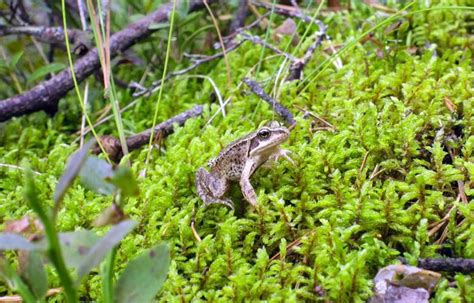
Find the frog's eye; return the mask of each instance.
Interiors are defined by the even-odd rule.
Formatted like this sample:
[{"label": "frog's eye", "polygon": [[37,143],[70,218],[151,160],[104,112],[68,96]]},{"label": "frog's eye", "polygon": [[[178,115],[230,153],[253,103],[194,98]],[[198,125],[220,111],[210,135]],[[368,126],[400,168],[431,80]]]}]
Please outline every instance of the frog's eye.
[{"label": "frog's eye", "polygon": [[270,135],[270,131],[267,129],[263,129],[258,132],[258,137],[262,139],[265,139],[269,137]]}]

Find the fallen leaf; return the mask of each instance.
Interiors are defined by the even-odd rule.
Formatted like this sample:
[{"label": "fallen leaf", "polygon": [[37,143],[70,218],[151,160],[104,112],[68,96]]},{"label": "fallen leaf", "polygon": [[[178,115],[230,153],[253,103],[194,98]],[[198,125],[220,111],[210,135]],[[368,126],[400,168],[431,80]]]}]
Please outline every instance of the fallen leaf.
[{"label": "fallen leaf", "polygon": [[450,112],[453,113],[457,111],[457,107],[446,95],[444,98],[444,103]]},{"label": "fallen leaf", "polygon": [[294,36],[292,42],[293,46],[294,45],[298,44],[299,40],[298,35],[294,35],[295,33],[297,28],[296,24],[293,19],[289,18],[287,18],[283,23],[274,30],[272,36],[273,38],[277,43],[280,42],[284,35],[285,36]]}]

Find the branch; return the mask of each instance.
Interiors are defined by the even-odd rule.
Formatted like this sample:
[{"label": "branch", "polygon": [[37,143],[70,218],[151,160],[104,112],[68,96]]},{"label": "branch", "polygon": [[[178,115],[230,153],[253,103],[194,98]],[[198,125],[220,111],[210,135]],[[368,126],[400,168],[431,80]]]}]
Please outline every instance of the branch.
[{"label": "branch", "polygon": [[327,34],[327,26],[321,21],[317,19],[313,20],[310,16],[305,15],[301,10],[301,9],[293,4],[295,6],[276,5],[272,7],[272,4],[264,2],[256,1],[252,1],[252,4],[265,8],[269,10],[273,9],[274,12],[281,15],[289,17],[297,18],[307,23],[313,22],[317,24],[319,28],[319,32],[318,32],[314,42],[307,50],[303,58],[295,60],[290,67],[290,74],[286,80],[288,81],[297,80],[301,78],[302,72],[305,66],[310,60],[316,48],[320,46],[324,40],[330,40],[330,38]]},{"label": "branch", "polygon": [[252,35],[243,32],[239,34],[243,37],[242,38],[251,42],[254,44],[258,44],[273,51],[278,54],[283,56],[294,63],[298,60],[290,54],[284,52],[267,42],[261,39],[260,37]]},{"label": "branch", "polygon": [[[178,76],[185,74],[194,69],[200,65],[204,63],[212,61],[216,59],[224,56],[225,54],[224,52],[220,52],[210,56],[190,55],[190,57],[195,57],[193,64],[181,70],[171,72],[167,74],[164,80],[167,81],[172,78]],[[143,87],[137,83],[132,83],[129,87],[133,88],[138,90],[133,94],[133,97],[139,97],[144,95],[148,96],[153,93],[157,91],[161,85],[161,79],[152,83],[152,85],[148,88]],[[226,48],[226,52],[227,54],[232,51],[238,48],[244,41],[239,41]]]},{"label": "branch", "polygon": [[[66,69],[50,79],[36,86],[30,90],[22,94],[0,101],[0,123],[16,116],[20,116],[37,111],[44,110],[52,112],[56,111],[59,100],[67,94],[74,86],[70,70]],[[138,41],[144,39],[154,31],[148,28],[153,24],[166,22],[172,10],[172,4],[165,4],[152,13],[111,36],[110,41],[110,54],[111,58],[126,50]],[[74,63],[74,70],[78,81],[81,82],[85,79],[100,67],[100,62],[97,48],[93,48]],[[203,7],[203,0],[195,0],[190,2],[190,11],[196,10]]]},{"label": "branch", "polygon": [[304,14],[303,14],[299,8],[291,7],[292,6],[279,5],[277,4],[273,6],[273,4],[271,3],[256,1],[252,1],[252,4],[261,7],[263,7],[268,10],[272,10],[276,13],[284,16],[297,18],[302,20],[305,22],[310,23],[312,19],[311,17]]},{"label": "branch", "polygon": [[[189,119],[202,115],[203,111],[203,106],[197,104],[195,107],[171,118],[155,126],[153,133],[155,137],[154,140],[161,139],[171,134],[174,130],[174,124],[181,126]],[[122,148],[119,139],[112,136],[102,136],[100,140],[105,150],[111,159],[116,162],[120,161],[123,155],[122,152]],[[140,133],[126,138],[127,147],[130,152],[139,148],[144,145],[148,144],[151,136],[151,129],[148,129]],[[93,153],[97,154],[101,152],[100,148],[97,146],[93,149]]]},{"label": "branch", "polygon": [[314,41],[306,51],[303,57],[295,62],[292,63],[289,70],[290,74],[286,80],[288,81],[297,80],[301,79],[303,69],[310,60],[314,53],[317,47],[321,45],[324,39],[328,38],[326,33],[327,27],[321,22],[319,25],[319,31],[316,35],[316,37]]},{"label": "branch", "polygon": [[[431,259],[427,258],[428,259],[418,259],[418,263],[417,266],[424,269],[435,271],[453,272],[466,273],[474,273],[474,259],[452,258],[435,259]],[[406,263],[406,260],[402,259],[402,263]]]},{"label": "branch", "polygon": [[[265,18],[269,15],[270,15],[270,12],[266,12],[266,13],[262,15],[250,24],[242,26],[242,27],[236,29],[231,33],[223,38],[223,42],[224,41],[226,45],[234,41],[234,38],[239,34],[243,32],[251,29],[258,25]],[[215,50],[221,47],[217,42],[214,46]]]},{"label": "branch", "polygon": [[230,25],[229,31],[229,35],[230,34],[234,33],[237,29],[241,28],[245,25],[245,21],[249,12],[248,1],[249,0],[240,0],[239,2],[239,6]]},{"label": "branch", "polygon": [[285,120],[291,127],[296,124],[296,122],[293,117],[293,116],[289,110],[274,99],[264,92],[263,88],[256,82],[248,78],[244,78],[243,81],[252,91],[252,92],[265,101],[271,105],[273,110]]},{"label": "branch", "polygon": [[[10,26],[0,25],[0,36],[13,35],[29,35],[38,38],[38,40],[47,43],[65,46],[65,38],[64,31],[62,27],[54,27],[32,26]],[[87,33],[79,30],[73,29],[69,29],[68,32],[69,42],[73,44],[75,50],[79,47],[85,47],[86,50],[90,48],[91,44],[91,38],[90,40]]]}]

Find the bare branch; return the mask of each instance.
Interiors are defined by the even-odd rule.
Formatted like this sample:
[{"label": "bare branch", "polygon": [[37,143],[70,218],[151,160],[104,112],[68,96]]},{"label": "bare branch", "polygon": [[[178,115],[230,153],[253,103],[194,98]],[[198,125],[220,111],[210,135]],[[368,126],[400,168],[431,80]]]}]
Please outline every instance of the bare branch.
[{"label": "bare branch", "polygon": [[313,55],[315,51],[322,43],[324,39],[328,37],[326,33],[327,28],[322,22],[319,26],[319,31],[316,35],[314,41],[306,51],[303,57],[295,62],[290,66],[290,74],[287,79],[287,81],[297,80],[301,79],[303,69],[310,60]]},{"label": "bare branch", "polygon": [[[153,132],[155,139],[161,139],[171,134],[174,130],[174,124],[181,126],[189,119],[202,115],[203,111],[203,105],[196,105],[196,106],[161,123],[155,126]],[[118,162],[123,156],[119,139],[112,136],[102,136],[100,140],[105,150],[113,161]],[[140,133],[126,138],[127,147],[130,152],[139,148],[144,145],[148,144],[153,129],[148,129]],[[97,146],[93,149],[93,153],[97,154],[102,151]]]},{"label": "bare branch", "polygon": [[245,24],[245,20],[247,17],[249,11],[248,4],[248,0],[240,0],[239,2],[239,6],[234,16],[234,18],[231,23],[229,30],[229,34],[230,34],[234,33],[237,29],[242,28]]},{"label": "bare branch", "polygon": [[272,3],[257,1],[253,0],[251,4],[261,7],[263,7],[269,10],[272,10],[277,14],[289,17],[292,17],[300,19],[307,23],[311,22],[312,18],[302,13],[300,9],[290,6],[280,5],[276,4],[272,9]]},{"label": "bare branch", "polygon": [[[224,52],[220,52],[210,56],[192,55],[187,55],[193,59],[193,64],[181,70],[171,72],[165,77],[165,81],[177,76],[183,75],[194,69],[200,65],[214,60],[224,56]],[[137,83],[133,83],[129,86],[137,90],[133,95],[135,97],[139,97],[144,95],[148,96],[153,93],[157,91],[161,85],[161,79],[152,83],[151,87],[147,88],[143,87]],[[226,54],[238,48],[244,41],[240,41],[233,44],[226,49]]]},{"label": "bare branch", "polygon": [[278,54],[283,56],[294,63],[298,60],[290,54],[284,52],[279,49],[278,48],[263,40],[260,37],[252,35],[242,32],[240,35],[246,40],[250,41],[254,44],[258,44],[273,51]]},{"label": "bare branch", "polygon": [[[438,272],[439,271],[449,272],[464,273],[474,273],[474,259],[454,258],[448,258],[432,259],[428,258],[426,259],[418,259],[417,266],[421,268]],[[406,263],[406,259],[402,259],[402,263]]]},{"label": "bare branch", "polygon": [[[29,35],[35,37],[42,42],[64,46],[65,44],[65,38],[64,31],[62,27],[54,27],[32,26],[8,26],[0,25],[0,36],[13,35]],[[87,33],[82,31],[73,29],[69,29],[68,32],[69,42],[73,44],[75,49],[81,45],[89,49],[91,45],[91,42],[89,38]]]},{"label": "bare branch", "polygon": [[[39,84],[30,90],[22,94],[0,101],[0,122],[5,121],[11,118],[42,110],[53,112],[57,111],[57,105],[60,99],[66,95],[74,86],[70,70],[66,69],[50,79],[44,82]],[[150,27],[151,24],[166,22],[172,9],[172,4],[167,4],[162,6],[152,13],[111,36],[110,40],[111,58],[116,56],[130,47],[138,41],[143,39],[150,35],[153,31]],[[100,67],[98,51],[95,47],[89,51],[82,57],[75,62],[74,69],[77,79],[80,83]],[[192,11],[202,7],[203,1],[190,1],[190,7]]]},{"label": "bare branch", "polygon": [[252,80],[248,78],[244,78],[243,81],[252,91],[254,93],[263,100],[270,104],[273,110],[285,120],[291,127],[296,124],[296,122],[293,117],[292,113],[285,107],[267,94],[263,89],[257,82]]}]

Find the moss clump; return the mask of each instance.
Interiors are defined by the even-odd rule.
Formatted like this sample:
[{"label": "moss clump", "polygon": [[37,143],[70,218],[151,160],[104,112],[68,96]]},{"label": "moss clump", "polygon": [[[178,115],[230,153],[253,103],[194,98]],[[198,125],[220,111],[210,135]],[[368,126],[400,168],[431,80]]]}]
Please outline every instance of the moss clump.
[{"label": "moss clump", "polygon": [[[207,106],[203,117],[189,121],[164,141],[161,149],[152,151],[152,162],[147,168],[147,177],[140,181],[141,196],[129,200],[124,211],[141,224],[120,246],[117,265],[119,270],[134,256],[162,239],[169,242],[172,254],[172,263],[168,279],[158,299],[163,302],[215,301],[306,301],[363,302],[371,296],[372,280],[377,270],[403,257],[414,263],[417,258],[454,256],[474,259],[473,177],[474,173],[473,73],[472,40],[466,23],[473,15],[458,9],[434,10],[405,16],[406,29],[384,35],[381,31],[374,35],[388,48],[380,50],[372,43],[359,44],[342,58],[343,68],[337,69],[331,65],[321,72],[302,94],[296,82],[279,86],[279,102],[291,109],[296,104],[324,118],[336,127],[336,131],[312,131],[312,121],[299,116],[298,123],[285,147],[293,151],[295,166],[283,161],[270,169],[261,168],[251,179],[258,194],[258,209],[249,208],[236,189],[232,196],[237,205],[236,213],[218,205],[203,209],[194,189],[194,173],[230,141],[253,130],[263,121],[277,118],[270,107],[242,89],[227,90],[225,62],[204,66],[198,71],[211,77],[232,101],[224,118],[219,114],[210,125],[206,123],[219,108],[215,105]],[[35,176],[44,199],[49,200],[69,154],[78,146],[73,142],[80,115],[72,95],[61,105],[59,114],[52,118],[37,114],[11,121],[0,127],[0,162],[20,166],[27,161],[41,175]],[[91,226],[93,219],[111,203],[111,198],[98,196],[76,185],[66,195],[63,209],[59,215],[59,229],[65,231]],[[167,84],[160,107],[159,120],[163,120],[197,103],[207,104],[214,90],[208,82],[193,78],[179,78]],[[0,167],[0,217],[3,221],[17,218],[31,212],[22,197],[23,176],[22,171]],[[374,13],[358,7],[351,15],[339,13],[329,15],[325,21],[335,44],[346,42],[364,30]],[[473,302],[474,294],[472,275],[445,275],[433,296],[435,302]],[[234,85],[258,62],[261,49],[247,43],[229,55]],[[150,126],[154,107],[152,99],[140,99],[134,108],[122,115],[128,132],[137,132]],[[95,275],[81,286],[83,299],[100,299],[100,279]],[[263,63],[259,80],[274,75],[280,58],[267,57]],[[132,169],[137,175],[143,170],[147,151],[143,150],[132,154]],[[318,51],[304,73],[315,71],[327,56]],[[203,241],[197,242],[190,227],[193,215],[195,209],[196,228]],[[459,184],[464,184],[468,204],[459,199]],[[114,125],[100,126],[100,132],[111,134]],[[447,215],[447,219],[438,231],[433,231],[433,226]],[[447,99],[457,108],[453,113],[446,104]],[[436,49],[424,47],[427,41],[437,45]],[[425,8],[420,0],[412,10]],[[124,101],[131,99],[122,91]],[[349,29],[338,26],[347,22]],[[65,112],[71,105],[76,111]]]}]

